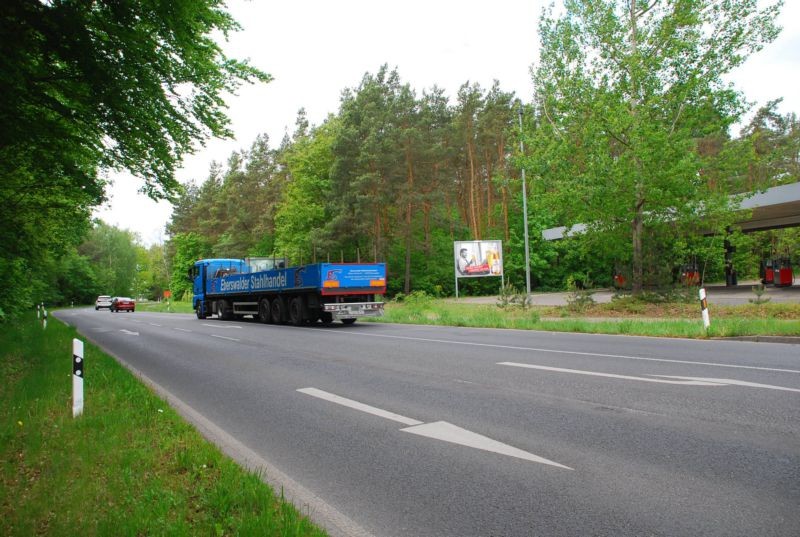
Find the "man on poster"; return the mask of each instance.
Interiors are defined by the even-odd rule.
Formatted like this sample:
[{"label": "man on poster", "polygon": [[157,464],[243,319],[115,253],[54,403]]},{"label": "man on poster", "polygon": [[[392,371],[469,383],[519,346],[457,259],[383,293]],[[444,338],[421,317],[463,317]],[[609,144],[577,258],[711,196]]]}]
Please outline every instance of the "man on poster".
[{"label": "man on poster", "polygon": [[461,248],[457,260],[457,269],[460,274],[466,275],[468,267],[474,265],[474,260],[469,259],[469,252],[467,248]]}]

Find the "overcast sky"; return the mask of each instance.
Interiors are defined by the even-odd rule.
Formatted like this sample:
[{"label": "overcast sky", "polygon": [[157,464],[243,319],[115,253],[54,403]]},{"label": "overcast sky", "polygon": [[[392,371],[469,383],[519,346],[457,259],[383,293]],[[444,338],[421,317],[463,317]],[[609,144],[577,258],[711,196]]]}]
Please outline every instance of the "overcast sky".
[{"label": "overcast sky", "polygon": [[[285,132],[293,133],[297,110],[305,107],[310,123],[320,124],[329,113],[337,113],[342,89],[356,87],[366,72],[375,73],[383,63],[398,69],[402,82],[408,83],[418,92],[438,84],[452,99],[463,82],[476,82],[488,89],[496,78],[504,91],[513,91],[525,102],[530,102],[533,91],[529,68],[537,59],[538,39],[536,29],[541,7],[550,0],[407,0],[401,4],[368,0],[328,0],[258,1],[228,0],[229,10],[244,29],[233,35],[223,48],[230,57],[248,58],[253,65],[271,74],[275,80],[267,85],[245,86],[227,101],[235,139],[223,141],[213,140],[186,159],[177,179],[202,183],[213,161],[225,163],[232,152],[249,148],[258,134],[268,133],[272,147],[278,146]],[[800,112],[800,0],[787,0],[778,22],[784,29],[778,39],[752,58],[729,78],[756,106],[783,96],[782,113]],[[172,210],[167,202],[154,203],[137,192],[142,182],[126,174],[113,174],[114,185],[109,190],[110,201],[94,214],[108,223],[138,233],[146,246],[166,240],[164,229]]]}]

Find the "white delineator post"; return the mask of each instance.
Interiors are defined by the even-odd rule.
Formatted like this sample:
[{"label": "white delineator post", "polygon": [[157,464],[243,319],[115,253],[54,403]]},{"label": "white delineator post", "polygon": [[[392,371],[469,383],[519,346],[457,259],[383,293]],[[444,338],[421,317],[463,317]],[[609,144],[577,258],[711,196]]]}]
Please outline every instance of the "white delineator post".
[{"label": "white delineator post", "polygon": [[73,339],[73,408],[73,417],[77,417],[82,414],[84,402],[84,346],[83,342],[77,339]]},{"label": "white delineator post", "polygon": [[701,313],[704,327],[707,331],[710,326],[710,321],[708,309],[706,290],[703,288],[699,288],[699,296],[701,308]]}]

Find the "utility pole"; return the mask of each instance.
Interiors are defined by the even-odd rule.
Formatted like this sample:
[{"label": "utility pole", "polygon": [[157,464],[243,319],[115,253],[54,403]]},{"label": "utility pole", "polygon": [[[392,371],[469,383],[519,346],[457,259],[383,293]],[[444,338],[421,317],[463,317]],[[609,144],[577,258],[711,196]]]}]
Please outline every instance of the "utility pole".
[{"label": "utility pole", "polygon": [[[523,206],[524,232],[525,253],[526,293],[526,297],[529,297],[531,292],[530,287],[530,271],[529,248],[529,240],[527,202],[526,179],[524,164],[521,167]],[[518,114],[520,130],[520,147],[521,155],[524,155],[523,132],[523,107],[520,100],[518,110]]]}]

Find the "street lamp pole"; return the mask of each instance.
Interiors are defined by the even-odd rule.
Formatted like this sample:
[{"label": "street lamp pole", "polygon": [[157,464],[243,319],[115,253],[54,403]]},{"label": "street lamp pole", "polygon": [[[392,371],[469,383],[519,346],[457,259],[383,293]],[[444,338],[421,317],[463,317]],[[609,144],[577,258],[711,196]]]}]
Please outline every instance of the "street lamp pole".
[{"label": "street lamp pole", "polygon": [[[526,178],[524,164],[521,168],[523,204],[524,234],[525,252],[526,293],[526,297],[530,296],[530,269],[529,246],[528,216],[527,205]],[[524,155],[523,135],[523,109],[521,101],[518,110],[518,114],[520,130],[520,147],[521,155]]]}]

